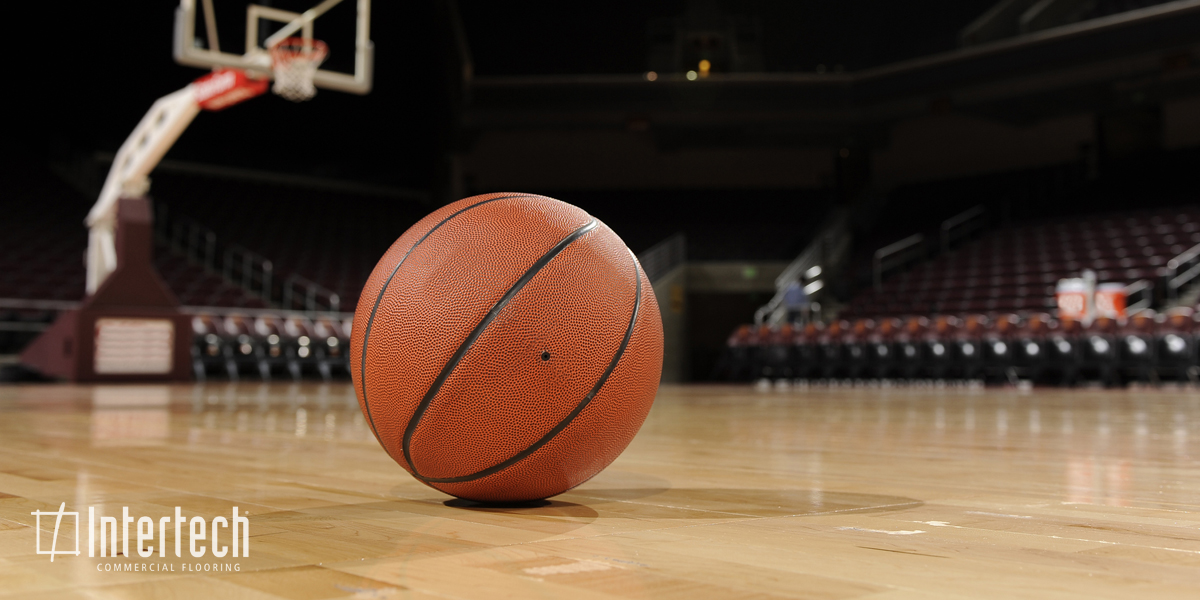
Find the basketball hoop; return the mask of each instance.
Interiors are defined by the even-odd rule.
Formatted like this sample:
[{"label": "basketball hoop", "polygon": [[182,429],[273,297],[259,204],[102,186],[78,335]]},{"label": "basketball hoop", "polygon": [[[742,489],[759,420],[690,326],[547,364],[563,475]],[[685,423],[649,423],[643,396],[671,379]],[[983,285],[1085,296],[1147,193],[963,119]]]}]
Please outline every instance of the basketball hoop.
[{"label": "basketball hoop", "polygon": [[317,93],[313,81],[318,67],[325,59],[328,53],[328,46],[320,40],[293,37],[285,39],[270,49],[275,81],[272,92],[296,103],[310,99]]}]

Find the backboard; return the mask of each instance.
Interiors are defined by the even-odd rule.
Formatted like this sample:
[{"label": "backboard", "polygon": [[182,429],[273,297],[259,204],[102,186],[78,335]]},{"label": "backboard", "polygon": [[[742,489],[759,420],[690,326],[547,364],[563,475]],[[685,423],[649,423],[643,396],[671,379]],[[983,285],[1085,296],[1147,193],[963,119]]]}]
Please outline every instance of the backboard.
[{"label": "backboard", "polygon": [[[342,59],[321,64],[312,79],[316,87],[366,95],[372,88],[373,45],[370,39],[370,0],[326,0],[315,3],[311,0],[273,1],[271,6],[231,0],[181,0],[176,12],[173,55],[179,64],[203,68],[225,67],[245,70],[259,76],[273,77],[270,48],[289,38],[321,39],[328,43],[332,55]],[[321,30],[314,35],[315,22],[321,17]],[[352,64],[346,59],[353,53]]]}]

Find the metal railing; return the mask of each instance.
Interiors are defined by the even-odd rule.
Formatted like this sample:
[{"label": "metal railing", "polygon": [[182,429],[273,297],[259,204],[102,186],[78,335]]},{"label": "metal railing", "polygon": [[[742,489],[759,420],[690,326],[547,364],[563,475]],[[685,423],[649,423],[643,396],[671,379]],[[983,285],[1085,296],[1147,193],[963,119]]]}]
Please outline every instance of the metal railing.
[{"label": "metal railing", "polygon": [[[779,324],[786,316],[786,308],[784,304],[784,296],[791,283],[802,282],[805,273],[816,267],[820,267],[822,273],[826,275],[834,270],[842,261],[849,251],[852,240],[849,225],[849,212],[844,209],[836,209],[823,224],[817,235],[799,256],[790,263],[776,279],[775,284],[777,291],[768,303],[756,310],[755,317],[756,324]],[[821,289],[815,289],[814,295]]]},{"label": "metal railing", "polygon": [[925,235],[918,233],[878,249],[874,254],[873,265],[874,286],[877,291],[882,290],[883,278],[888,271],[904,265],[913,260],[925,257]]},{"label": "metal railing", "polygon": [[945,253],[949,251],[954,241],[964,238],[977,231],[986,228],[988,221],[987,216],[988,212],[986,206],[979,204],[942,222],[940,232],[941,251]]},{"label": "metal railing", "polygon": [[272,281],[274,268],[272,262],[264,257],[237,244],[229,244],[223,254],[221,275],[224,279],[241,287],[248,292],[258,296],[268,303],[272,301]]},{"label": "metal railing", "polygon": [[290,310],[273,308],[222,307],[204,306],[180,306],[180,312],[190,315],[237,316],[259,317],[257,316],[298,317],[314,318],[321,317],[341,320],[354,318],[354,312]]},{"label": "metal railing", "polygon": [[647,277],[652,283],[686,262],[686,236],[682,233],[676,233],[641,253],[637,258]]},{"label": "metal railing", "polygon": [[280,282],[273,262],[265,257],[238,244],[222,243],[214,231],[189,217],[173,215],[166,204],[158,204],[155,209],[156,237],[175,254],[184,257],[192,264],[203,267],[207,273],[221,276],[226,282],[240,287],[249,294],[261,298],[268,306],[308,310],[336,311],[340,305],[338,295],[324,287],[298,275],[293,275]]},{"label": "metal railing", "polygon": [[199,263],[208,272],[214,272],[216,268],[216,234],[211,230],[190,220],[184,221],[177,221],[173,225],[169,243],[173,250],[195,263]]},{"label": "metal railing", "polygon": [[78,301],[44,300],[9,298],[0,298],[0,308],[22,310],[40,310],[55,311],[72,310],[79,307],[82,303]]},{"label": "metal railing", "polygon": [[283,282],[281,307],[288,310],[323,311],[336,312],[340,310],[340,299],[337,294],[312,281],[297,275],[291,275]]},{"label": "metal railing", "polygon": [[[1125,287],[1126,305],[1126,313],[1131,314],[1144,309],[1151,308],[1154,300],[1154,281],[1144,279],[1131,283]],[[1140,295],[1140,299],[1136,301],[1131,301],[1136,295]]]},{"label": "metal railing", "polygon": [[1166,282],[1166,292],[1168,299],[1173,301],[1178,298],[1179,290],[1200,275],[1200,244],[1197,244],[1168,261],[1165,268],[1164,278]]},{"label": "metal railing", "polygon": [[[13,310],[44,311],[50,313],[76,309],[81,303],[76,301],[44,300],[10,298],[0,298],[0,310]],[[44,319],[40,316],[36,316],[32,321],[19,317],[9,320],[0,320],[0,332],[27,332],[34,333],[43,331],[51,326],[53,319]],[[4,355],[4,348],[0,348],[0,355]]]}]

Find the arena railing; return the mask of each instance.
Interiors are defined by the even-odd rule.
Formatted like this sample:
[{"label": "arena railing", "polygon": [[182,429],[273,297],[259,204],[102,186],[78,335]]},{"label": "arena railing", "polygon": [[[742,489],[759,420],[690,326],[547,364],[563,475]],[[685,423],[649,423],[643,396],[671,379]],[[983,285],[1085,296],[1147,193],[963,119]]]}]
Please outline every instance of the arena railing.
[{"label": "arena railing", "polygon": [[654,282],[686,262],[686,236],[682,233],[676,233],[641,253],[637,258],[649,281]]},{"label": "arena railing", "polygon": [[[296,308],[297,304],[305,310],[316,311],[339,311],[339,299],[337,294],[315,282],[294,274],[279,282],[274,263],[264,256],[236,243],[221,243],[214,231],[189,217],[172,215],[167,205],[160,203],[156,207],[156,224],[158,238],[176,254],[185,257],[190,263],[203,267],[207,273],[218,274],[227,282],[240,287],[246,292],[261,299],[269,305],[290,309]],[[219,252],[220,264],[216,264]]]},{"label": "arena railing", "polygon": [[1166,282],[1166,293],[1169,300],[1173,301],[1178,299],[1180,289],[1195,279],[1200,275],[1200,243],[1181,253],[1167,262],[1164,273],[1164,278]]},{"label": "arena railing", "polygon": [[987,209],[984,205],[980,204],[949,218],[942,222],[940,232],[941,251],[944,253],[948,252],[955,241],[966,237],[975,232],[987,227],[988,221],[987,217],[988,213]]},{"label": "arena railing", "polygon": [[158,238],[176,254],[185,257],[188,261],[201,266],[209,273],[216,273],[217,236],[214,231],[187,217],[171,218],[168,205],[160,203],[155,207],[156,216],[155,224],[158,228]]},{"label": "arena railing", "polygon": [[882,290],[884,276],[887,272],[905,265],[914,260],[924,259],[926,255],[925,238],[923,234],[917,233],[876,250],[873,259],[873,267],[874,285],[877,292]]},{"label": "arena railing", "polygon": [[280,304],[284,309],[294,309],[298,301],[305,311],[327,311],[336,312],[340,310],[340,298],[337,294],[310,280],[293,274],[284,281],[282,289],[282,300]]},{"label": "arena railing", "polygon": [[214,307],[210,306],[182,306],[179,311],[191,315],[208,315],[224,317],[229,316],[242,316],[246,317],[273,316],[282,318],[295,317],[313,318],[324,317],[340,320],[350,319],[354,317],[354,312],[290,310],[275,308]]},{"label": "arena railing", "polygon": [[[26,299],[11,298],[0,298],[0,310],[30,310],[51,312],[55,313],[76,308],[80,305],[80,302],[72,301]],[[40,332],[49,327],[51,323],[47,321],[18,320],[0,321],[0,331],[17,332]]]},{"label": "arena railing", "polygon": [[223,253],[222,268],[222,276],[228,281],[261,298],[269,304],[272,299],[272,279],[274,267],[272,262],[264,257],[237,244],[229,244]]},{"label": "arena railing", "polygon": [[[755,323],[776,325],[786,317],[786,308],[783,303],[784,296],[788,287],[795,282],[801,282],[805,274],[815,269],[821,276],[828,277],[843,260],[850,248],[851,236],[849,226],[849,212],[844,209],[835,209],[821,226],[817,235],[799,256],[790,263],[775,280],[776,292],[769,302],[758,309],[755,314]],[[814,295],[821,288],[812,290]]]}]

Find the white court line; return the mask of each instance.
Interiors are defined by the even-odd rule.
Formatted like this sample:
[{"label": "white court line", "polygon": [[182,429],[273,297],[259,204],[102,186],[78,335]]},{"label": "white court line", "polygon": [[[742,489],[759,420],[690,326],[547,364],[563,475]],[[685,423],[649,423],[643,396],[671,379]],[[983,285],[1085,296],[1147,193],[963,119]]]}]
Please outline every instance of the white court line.
[{"label": "white court line", "polygon": [[1046,537],[1054,539],[1111,545],[1171,551],[1189,554],[1200,555],[1200,550],[1192,550],[1177,548],[1155,546],[1103,540],[1098,540],[1051,535],[1007,530],[993,530],[973,527],[954,525],[941,521],[909,521],[911,522],[941,527],[947,527],[975,531],[984,531],[1001,534],[1020,535],[1039,537]]},{"label": "white court line", "polygon": [[573,563],[568,563],[548,566],[527,568],[523,569],[524,573],[535,576],[582,573],[586,572],[603,571],[621,567],[602,562],[589,560],[580,560]]},{"label": "white court line", "polygon": [[843,530],[858,531],[891,535],[912,535],[925,533],[925,531],[919,530],[903,530],[895,531],[871,529],[852,527],[837,527],[836,530]]},{"label": "white court line", "polygon": [[1032,519],[1032,516],[1028,516],[1008,514],[997,513],[978,511],[963,511],[967,514],[1000,517],[1004,518],[1025,519]]}]

